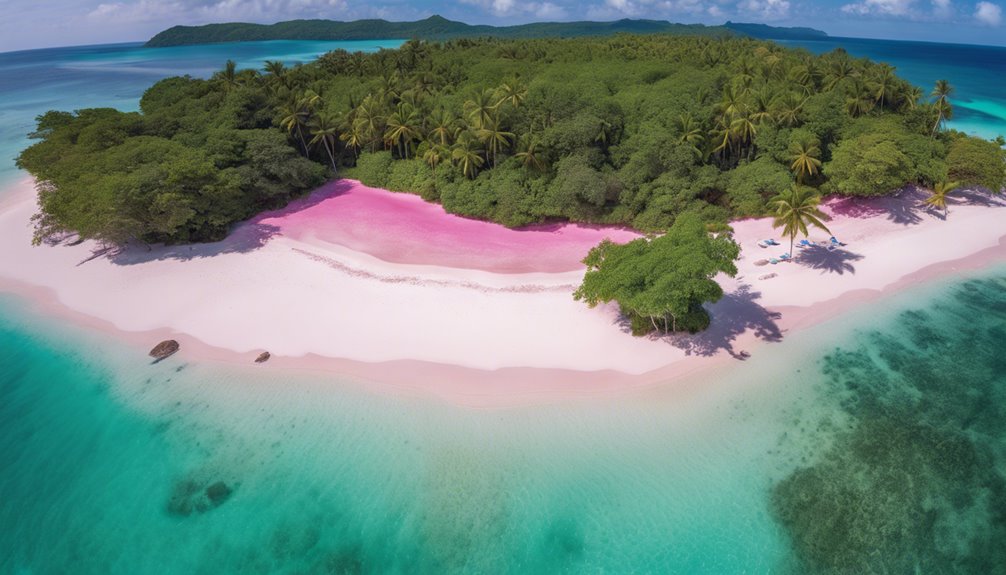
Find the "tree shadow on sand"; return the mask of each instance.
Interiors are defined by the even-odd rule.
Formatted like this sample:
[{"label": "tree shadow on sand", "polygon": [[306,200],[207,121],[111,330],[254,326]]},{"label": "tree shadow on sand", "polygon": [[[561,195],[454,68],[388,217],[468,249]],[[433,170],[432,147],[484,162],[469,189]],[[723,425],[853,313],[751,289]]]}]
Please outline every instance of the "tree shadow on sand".
[{"label": "tree shadow on sand", "polygon": [[928,197],[928,193],[915,186],[908,186],[895,195],[869,198],[859,197],[843,197],[829,201],[827,205],[830,211],[836,215],[860,218],[883,217],[899,225],[916,225],[923,221],[921,205],[924,199]]},{"label": "tree shadow on sand", "polygon": [[226,238],[222,241],[211,243],[145,247],[141,245],[129,245],[109,251],[106,256],[113,264],[125,266],[163,260],[174,260],[185,261],[216,256],[226,254],[251,252],[264,246],[281,231],[279,227],[269,224],[247,222],[240,225]]},{"label": "tree shadow on sand", "polygon": [[827,273],[832,273],[842,275],[846,273],[855,274],[855,268],[850,262],[862,260],[864,256],[838,247],[830,249],[817,245],[813,245],[802,249],[794,261],[799,265]]},{"label": "tree shadow on sand", "polygon": [[770,311],[758,303],[762,293],[751,291],[751,286],[745,284],[740,286],[735,291],[726,294],[716,303],[707,307],[711,317],[711,324],[706,330],[695,334],[678,334],[660,337],[675,347],[684,351],[687,355],[712,356],[723,350],[736,359],[747,359],[748,353],[734,349],[734,343],[738,337],[749,331],[762,341],[777,342],[782,341],[782,333],[777,323],[781,317],[780,313]]}]

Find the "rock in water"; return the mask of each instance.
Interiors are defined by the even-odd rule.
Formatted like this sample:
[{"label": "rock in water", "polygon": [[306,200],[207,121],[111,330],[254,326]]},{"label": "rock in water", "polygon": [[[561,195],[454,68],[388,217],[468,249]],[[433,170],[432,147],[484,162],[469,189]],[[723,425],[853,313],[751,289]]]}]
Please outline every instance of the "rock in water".
[{"label": "rock in water", "polygon": [[179,343],[175,340],[165,340],[160,343],[149,352],[149,355],[159,361],[168,357],[178,351],[180,347]]},{"label": "rock in water", "polygon": [[206,488],[205,493],[207,498],[214,508],[220,505],[232,494],[233,490],[222,481],[215,482]]},{"label": "rock in water", "polygon": [[266,351],[260,354],[255,360],[256,363],[263,363],[269,360],[271,356],[270,352]]}]

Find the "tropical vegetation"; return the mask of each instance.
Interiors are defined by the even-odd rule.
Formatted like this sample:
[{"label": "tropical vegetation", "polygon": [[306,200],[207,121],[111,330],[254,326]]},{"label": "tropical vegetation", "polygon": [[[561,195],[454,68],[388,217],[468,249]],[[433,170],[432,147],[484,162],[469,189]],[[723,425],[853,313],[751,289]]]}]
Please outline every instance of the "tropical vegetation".
[{"label": "tropical vegetation", "polygon": [[601,303],[617,302],[621,312],[629,321],[633,334],[640,335],[654,331],[666,333],[681,331],[695,332],[706,328],[711,320],[702,303],[718,301],[723,295],[722,287],[713,278],[721,272],[735,277],[737,270],[735,264],[740,248],[727,234],[710,235],[697,214],[686,214],[676,220],[664,235],[653,238],[640,238],[625,244],[616,244],[607,239],[591,250],[584,260],[587,270],[582,284],[573,296],[578,300],[584,300],[591,308]]},{"label": "tropical vegetation", "polygon": [[[107,243],[208,241],[222,238],[233,223],[281,205],[333,176],[354,177],[369,185],[418,194],[456,214],[517,226],[556,220],[628,225],[647,233],[666,233],[683,216],[719,231],[731,217],[775,215],[795,219],[784,224],[791,240],[819,218],[814,199],[823,194],[880,195],[913,183],[928,187],[947,181],[999,191],[1006,182],[1006,163],[1001,145],[945,128],[952,111],[952,86],[942,79],[929,95],[898,77],[890,66],[852,57],[840,49],[821,56],[749,38],[621,36],[571,39],[408,41],[399,49],[366,54],[335,50],[309,64],[292,67],[269,61],[262,70],[239,70],[231,61],[209,79],[168,78],[145,92],[138,112],[93,109],[40,115],[34,143],[17,160],[38,180],[40,213],[35,220],[36,242],[71,232]],[[632,316],[660,329],[701,324],[679,307],[665,313],[619,300]],[[592,259],[602,262],[615,247],[607,246]],[[781,193],[792,201],[783,215]]]}]

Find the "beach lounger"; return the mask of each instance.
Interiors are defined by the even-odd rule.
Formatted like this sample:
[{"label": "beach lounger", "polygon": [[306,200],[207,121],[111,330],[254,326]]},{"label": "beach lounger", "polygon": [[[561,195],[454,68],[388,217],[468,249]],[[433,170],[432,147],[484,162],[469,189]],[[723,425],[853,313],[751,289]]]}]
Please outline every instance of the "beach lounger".
[{"label": "beach lounger", "polygon": [[830,238],[830,244],[833,246],[845,246],[846,244],[837,240],[834,236]]},{"label": "beach lounger", "polygon": [[779,263],[781,261],[775,258],[772,258],[768,261],[773,265],[775,265]]},{"label": "beach lounger", "polygon": [[812,246],[817,245],[812,242],[811,242],[806,239],[802,239],[797,245],[797,247],[803,248]]},{"label": "beach lounger", "polygon": [[781,261],[788,261],[793,259],[791,255],[789,253],[785,253],[777,258]]}]

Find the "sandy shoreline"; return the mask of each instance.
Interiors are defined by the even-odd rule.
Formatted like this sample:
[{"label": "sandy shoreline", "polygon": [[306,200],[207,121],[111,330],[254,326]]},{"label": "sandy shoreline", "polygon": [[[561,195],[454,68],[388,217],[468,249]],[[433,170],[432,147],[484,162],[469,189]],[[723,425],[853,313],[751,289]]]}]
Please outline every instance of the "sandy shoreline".
[{"label": "sandy shoreline", "polygon": [[[352,182],[341,182],[288,209],[254,218],[220,244],[132,252],[88,261],[91,245],[31,248],[28,218],[34,212],[33,187],[28,179],[4,193],[0,208],[0,290],[22,295],[44,313],[116,336],[143,352],[167,336],[181,341],[183,358],[264,369],[331,373],[394,393],[432,393],[454,403],[475,406],[508,405],[596,394],[666,382],[730,364],[744,351],[758,354],[763,342],[778,341],[793,330],[812,326],[868,302],[937,277],[1006,261],[1006,202],[976,194],[961,196],[946,220],[912,207],[918,202],[911,189],[894,199],[828,201],[832,231],[849,245],[840,250],[808,249],[797,263],[757,266],[753,262],[788,250],[757,248],[757,240],[775,236],[767,219],[734,222],[735,236],[743,248],[737,279],[722,278],[727,296],[712,307],[713,327],[703,335],[683,338],[633,338],[623,332],[612,307],[590,310],[569,296],[582,274],[575,260],[607,233],[622,242],[634,236],[628,231],[554,225],[528,234],[446,215],[415,197],[369,189]],[[395,214],[393,238],[378,235],[390,222],[374,220],[375,214]],[[406,261],[382,259],[396,245],[409,245]],[[477,261],[452,255],[471,240]],[[268,365],[254,366],[251,362],[262,349],[274,354]],[[440,236],[429,231],[438,221],[445,224]]]}]

